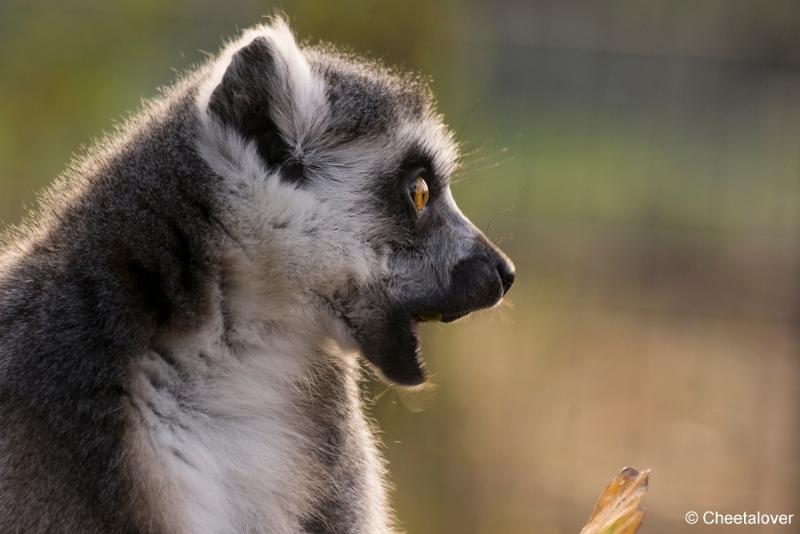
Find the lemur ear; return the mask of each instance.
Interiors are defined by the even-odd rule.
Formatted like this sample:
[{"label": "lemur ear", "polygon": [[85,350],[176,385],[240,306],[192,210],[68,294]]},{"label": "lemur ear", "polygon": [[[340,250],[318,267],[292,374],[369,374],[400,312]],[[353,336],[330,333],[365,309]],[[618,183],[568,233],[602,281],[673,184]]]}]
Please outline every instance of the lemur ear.
[{"label": "lemur ear", "polygon": [[265,37],[257,37],[248,44],[234,53],[220,83],[214,90],[209,100],[209,112],[215,114],[222,122],[238,131],[244,138],[255,141],[260,155],[270,167],[280,165],[289,157],[290,148],[273,118],[276,108],[286,98],[274,93],[281,90],[285,84],[280,82],[273,50]]},{"label": "lemur ear", "polygon": [[254,38],[248,45],[241,48],[233,54],[220,82],[211,95],[208,106],[209,110],[230,126],[242,128],[250,115],[270,102],[271,80],[275,75],[275,62],[269,45],[265,37]]},{"label": "lemur ear", "polygon": [[262,26],[245,34],[241,42],[245,43],[233,52],[218,85],[212,90],[208,103],[208,113],[213,115],[225,125],[234,129],[246,139],[255,142],[260,156],[268,167],[282,166],[284,176],[290,178],[302,176],[301,149],[321,108],[324,92],[320,83],[312,72],[302,52],[298,47],[290,30],[283,21],[278,20],[271,26]]}]

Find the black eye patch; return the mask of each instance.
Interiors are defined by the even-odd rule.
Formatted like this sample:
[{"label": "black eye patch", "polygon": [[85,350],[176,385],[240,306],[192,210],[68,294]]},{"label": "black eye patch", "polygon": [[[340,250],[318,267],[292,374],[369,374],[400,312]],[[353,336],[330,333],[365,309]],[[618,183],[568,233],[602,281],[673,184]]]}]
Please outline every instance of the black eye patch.
[{"label": "black eye patch", "polygon": [[417,176],[422,176],[426,181],[431,191],[431,197],[436,192],[440,191],[446,184],[445,178],[437,175],[434,168],[432,157],[424,151],[418,148],[412,148],[406,155],[398,167],[395,176],[395,180],[402,188],[407,189],[409,185],[413,183]]}]

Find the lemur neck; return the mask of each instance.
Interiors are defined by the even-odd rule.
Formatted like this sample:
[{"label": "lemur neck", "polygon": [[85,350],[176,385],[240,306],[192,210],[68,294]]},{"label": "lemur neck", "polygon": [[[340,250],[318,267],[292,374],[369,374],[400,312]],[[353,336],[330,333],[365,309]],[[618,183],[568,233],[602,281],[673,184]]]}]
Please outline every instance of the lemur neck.
[{"label": "lemur neck", "polygon": [[[290,311],[284,316],[258,306],[232,286],[219,288],[217,312],[200,331],[167,340],[139,359],[131,389],[140,435],[148,444],[147,465],[142,468],[168,488],[172,501],[181,502],[178,532],[317,532],[322,525],[334,531],[381,533],[388,531],[381,462],[362,412],[355,355],[341,354],[325,335],[326,327],[310,315],[303,325],[286,322],[298,312]],[[276,303],[265,298],[262,307]]]}]

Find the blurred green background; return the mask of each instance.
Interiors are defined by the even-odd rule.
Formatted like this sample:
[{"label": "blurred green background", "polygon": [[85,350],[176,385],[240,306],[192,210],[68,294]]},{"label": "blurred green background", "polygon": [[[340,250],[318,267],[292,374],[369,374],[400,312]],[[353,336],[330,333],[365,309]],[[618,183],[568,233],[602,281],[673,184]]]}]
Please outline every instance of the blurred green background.
[{"label": "blurred green background", "polygon": [[431,75],[435,92],[467,155],[453,190],[464,211],[509,253],[518,266],[518,279],[509,304],[451,327],[427,326],[423,345],[435,386],[420,392],[402,392],[374,383],[370,389],[394,483],[392,498],[402,523],[410,533],[578,533],[603,485],[624,465],[653,468],[644,532],[699,532],[682,521],[685,511],[800,513],[800,417],[800,118],[800,5],[795,1],[671,0],[445,2],[342,0],[335,2],[195,1],[169,0],[80,1],[0,0],[0,220],[13,225],[76,151],[185,68],[217,49],[223,39],[280,7],[302,38],[328,40]]}]

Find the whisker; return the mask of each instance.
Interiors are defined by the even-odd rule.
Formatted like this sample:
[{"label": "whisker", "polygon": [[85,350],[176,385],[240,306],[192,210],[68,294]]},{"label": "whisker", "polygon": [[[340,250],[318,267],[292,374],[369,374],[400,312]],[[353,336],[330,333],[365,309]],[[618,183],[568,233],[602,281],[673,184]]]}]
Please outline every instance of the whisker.
[{"label": "whisker", "polygon": [[496,238],[492,238],[492,241],[499,246],[500,245],[513,241],[513,234],[509,232],[499,236]]},{"label": "whisker", "polygon": [[508,297],[506,297],[501,301],[500,305],[495,308],[496,313],[494,315],[505,325],[510,325],[514,322],[509,312],[510,309],[513,309],[514,305]]},{"label": "whisker", "polygon": [[457,176],[452,180],[452,183],[457,183],[462,181],[466,178],[486,170],[488,170],[499,167],[508,160],[501,162],[497,162],[473,168],[469,168],[459,172]]},{"label": "whisker", "polygon": [[[476,148],[467,153],[462,155],[461,160],[464,163],[468,165],[472,165],[496,158],[500,155],[508,152],[509,151],[508,147],[503,147],[478,157],[472,157],[485,150],[484,147],[476,147]],[[467,158],[472,158],[467,161],[466,162]]]},{"label": "whisker", "polygon": [[479,145],[475,145],[470,148],[462,149],[459,159],[459,163],[485,149]]},{"label": "whisker", "polygon": [[509,213],[515,209],[513,205],[501,210],[497,211],[492,217],[486,227],[484,232],[487,236],[492,237],[488,234],[490,234],[491,226],[498,216],[504,214]]},{"label": "whisker", "polygon": [[492,223],[501,215],[505,215],[506,213],[510,213],[514,210],[514,206],[510,206],[505,209],[501,210],[494,214],[487,225],[483,233],[493,241],[498,244],[505,238],[510,236],[507,234],[501,236],[497,239],[493,238],[490,234],[492,227]]},{"label": "whisker", "polygon": [[460,139],[463,133],[472,117],[475,110],[480,102],[480,97],[477,97],[470,109],[466,117],[458,131],[456,139]]},{"label": "whisker", "polygon": [[393,390],[390,387],[386,387],[386,388],[379,392],[375,394],[372,400],[373,404],[377,404],[379,400],[383,398],[388,392]]}]

